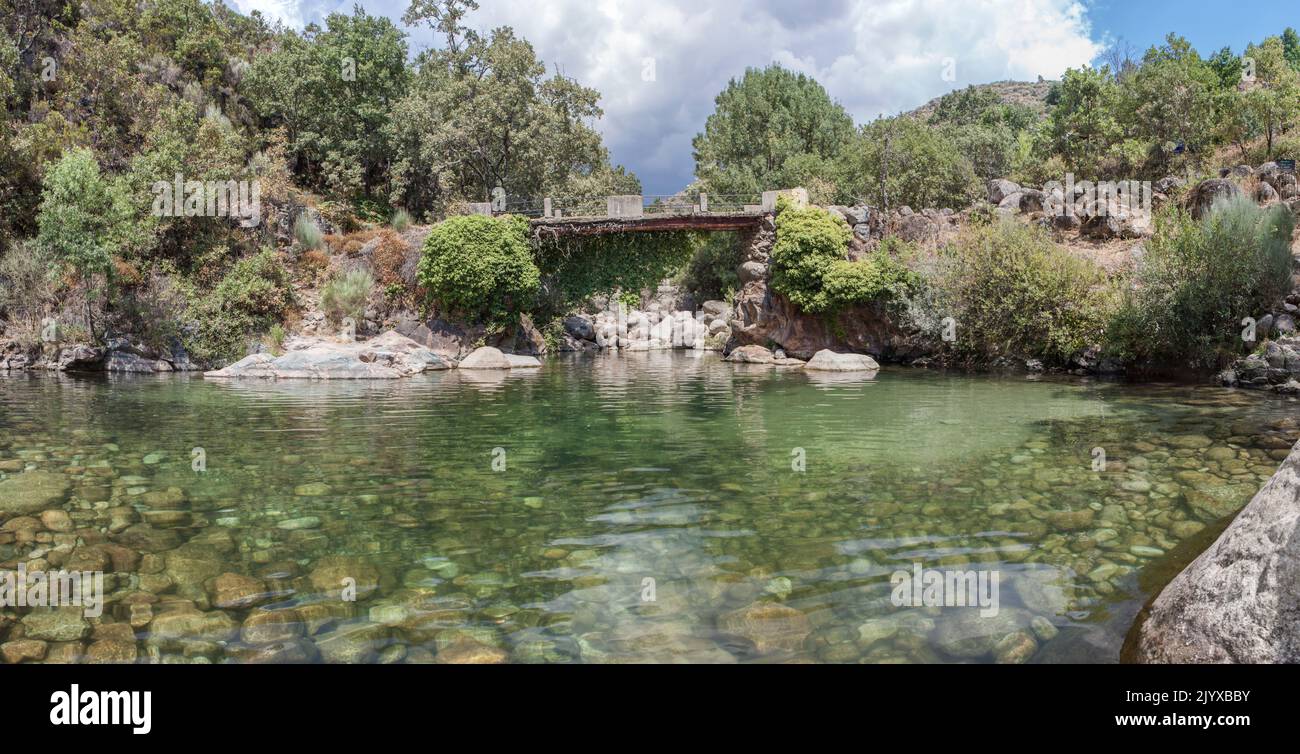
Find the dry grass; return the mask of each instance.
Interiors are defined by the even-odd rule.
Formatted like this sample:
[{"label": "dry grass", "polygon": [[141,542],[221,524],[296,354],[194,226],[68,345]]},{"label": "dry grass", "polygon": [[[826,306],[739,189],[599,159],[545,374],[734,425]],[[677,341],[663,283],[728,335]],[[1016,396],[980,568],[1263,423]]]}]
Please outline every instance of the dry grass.
[{"label": "dry grass", "polygon": [[392,285],[405,285],[405,280],[402,274],[402,270],[407,263],[412,248],[396,232],[386,231],[381,234],[373,253],[372,266],[379,284],[386,287]]}]

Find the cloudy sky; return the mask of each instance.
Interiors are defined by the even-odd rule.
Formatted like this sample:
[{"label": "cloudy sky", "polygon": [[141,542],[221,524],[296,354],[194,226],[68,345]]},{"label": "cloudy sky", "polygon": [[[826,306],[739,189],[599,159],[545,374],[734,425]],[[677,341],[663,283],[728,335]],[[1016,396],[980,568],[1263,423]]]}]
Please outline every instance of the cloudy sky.
[{"label": "cloudy sky", "polygon": [[[672,194],[690,181],[694,172],[690,144],[713,108],[713,97],[747,67],[777,63],[814,76],[860,122],[914,108],[953,88],[973,83],[1059,77],[1065,69],[1089,63],[1119,39],[1141,50],[1178,30],[1205,54],[1226,45],[1240,52],[1246,42],[1279,33],[1287,24],[1283,3],[1236,0],[1229,10],[1214,0],[898,0],[482,0],[467,22],[480,30],[508,24],[530,41],[546,64],[602,92],[605,116],[598,124],[615,159],[640,175],[647,194]],[[226,0],[246,12],[256,9],[297,28],[333,12],[350,12],[355,0]],[[357,0],[370,13],[390,16],[399,24],[408,0]],[[408,29],[413,53],[436,42],[426,29]]]}]

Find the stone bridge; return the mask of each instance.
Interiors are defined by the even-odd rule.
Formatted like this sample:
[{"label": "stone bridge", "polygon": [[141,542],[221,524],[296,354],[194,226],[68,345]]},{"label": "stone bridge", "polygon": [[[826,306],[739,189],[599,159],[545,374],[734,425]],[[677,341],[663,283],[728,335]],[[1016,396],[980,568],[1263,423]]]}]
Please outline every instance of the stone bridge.
[{"label": "stone bridge", "polygon": [[694,202],[680,195],[669,197],[648,197],[640,195],[605,196],[602,208],[600,198],[564,199],[545,198],[540,201],[528,201],[472,204],[470,208],[472,214],[515,214],[529,217],[534,234],[560,236],[586,236],[630,232],[655,232],[688,230],[703,231],[751,231],[760,228],[775,213],[777,197],[786,195],[798,206],[807,206],[808,193],[803,187],[785,190],[769,191],[753,196],[730,195],[714,197],[702,192]]}]

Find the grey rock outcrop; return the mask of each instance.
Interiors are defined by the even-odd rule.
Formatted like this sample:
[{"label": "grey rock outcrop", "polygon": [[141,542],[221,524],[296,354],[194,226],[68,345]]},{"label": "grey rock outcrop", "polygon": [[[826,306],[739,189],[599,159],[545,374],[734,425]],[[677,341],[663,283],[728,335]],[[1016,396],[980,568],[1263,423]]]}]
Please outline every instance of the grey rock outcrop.
[{"label": "grey rock outcrop", "polygon": [[1151,605],[1148,614],[1135,630],[1132,660],[1149,663],[1300,663],[1300,593],[1295,589],[1300,580],[1300,450],[1293,449],[1289,457],[1222,534],[1207,550],[1169,583]]},{"label": "grey rock outcrop", "polygon": [[765,347],[757,345],[744,345],[733,350],[725,357],[725,361],[736,363],[773,364],[775,360],[773,353]]},{"label": "grey rock outcrop", "polygon": [[465,370],[482,370],[511,369],[511,363],[504,353],[493,347],[485,347],[476,349],[461,361],[458,367]]},{"label": "grey rock outcrop", "polygon": [[1191,190],[1188,197],[1188,206],[1194,216],[1199,217],[1209,210],[1217,201],[1230,198],[1241,193],[1237,185],[1230,180],[1221,178],[1203,181]]},{"label": "grey rock outcrop", "polygon": [[280,356],[264,353],[253,354],[220,370],[205,372],[207,378],[322,379],[396,379],[428,371],[448,369],[454,365],[448,360],[410,339],[391,331],[367,341],[346,343],[317,340],[305,340],[289,344],[292,349]]},{"label": "grey rock outcrop", "polygon": [[1006,197],[1021,191],[1020,187],[1014,182],[1004,179],[994,179],[989,181],[988,186],[988,200],[990,204],[999,205]]},{"label": "grey rock outcrop", "polygon": [[837,353],[826,348],[817,352],[804,366],[804,370],[817,371],[843,372],[856,371],[879,371],[879,364],[869,356],[852,353]]}]

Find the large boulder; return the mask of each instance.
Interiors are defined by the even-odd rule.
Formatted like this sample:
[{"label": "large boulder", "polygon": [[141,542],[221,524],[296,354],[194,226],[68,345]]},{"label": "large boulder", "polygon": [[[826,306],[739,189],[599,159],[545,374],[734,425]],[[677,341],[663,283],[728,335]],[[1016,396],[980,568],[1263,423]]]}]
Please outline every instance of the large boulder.
[{"label": "large boulder", "polygon": [[566,333],[572,337],[579,340],[592,341],[596,340],[596,332],[593,320],[585,315],[573,315],[563,319],[563,326]]},{"label": "large boulder", "polygon": [[475,350],[461,361],[458,367],[463,370],[483,370],[510,369],[512,365],[509,359],[497,348],[486,346]]},{"label": "large boulder", "polygon": [[316,339],[294,339],[289,351],[279,356],[264,353],[254,354],[222,369],[205,373],[205,377],[218,378],[323,379],[395,379],[428,371],[449,369],[452,365],[450,361],[417,341],[392,331],[366,341],[347,343]]},{"label": "large boulder", "polygon": [[506,354],[506,358],[509,364],[511,369],[526,368],[540,368],[543,364],[535,357],[526,355]]},{"label": "large boulder", "polygon": [[767,273],[767,266],[757,261],[750,260],[743,263],[738,267],[737,272],[738,277],[742,284],[763,279]]},{"label": "large boulder", "polygon": [[922,243],[935,241],[939,238],[940,229],[938,225],[933,219],[920,214],[911,214],[909,215],[902,215],[891,224],[893,233],[903,240],[912,243]]},{"label": "large boulder", "polygon": [[837,353],[828,349],[824,349],[817,352],[804,366],[804,370],[815,371],[845,372],[854,371],[879,371],[879,364],[869,356],[851,353]]},{"label": "large boulder", "polygon": [[99,371],[102,367],[106,353],[105,349],[84,344],[79,344],[68,347],[60,348],[54,362],[58,371]]},{"label": "large boulder", "polygon": [[775,359],[772,351],[765,347],[757,345],[746,345],[734,349],[725,357],[725,361],[737,363],[768,364],[773,364]]},{"label": "large boulder", "polygon": [[1202,182],[1192,189],[1188,196],[1188,207],[1195,217],[1202,217],[1216,202],[1239,195],[1241,192],[1237,185],[1230,180],[1222,179],[1209,179]]},{"label": "large boulder", "polygon": [[988,184],[988,200],[990,204],[999,205],[1007,197],[1021,191],[1020,186],[1010,180],[1002,179],[991,179]]},{"label": "large boulder", "polygon": [[1300,663],[1300,571],[1300,450],[1294,449],[1281,467],[1213,544],[1168,584],[1152,603],[1146,616],[1135,626],[1125,658],[1147,663]]},{"label": "large boulder", "polygon": [[1020,211],[1021,207],[1021,202],[1024,197],[1023,192],[1017,191],[1004,197],[997,205],[998,210],[1007,213],[1016,213]]}]

